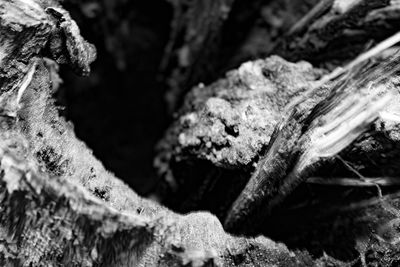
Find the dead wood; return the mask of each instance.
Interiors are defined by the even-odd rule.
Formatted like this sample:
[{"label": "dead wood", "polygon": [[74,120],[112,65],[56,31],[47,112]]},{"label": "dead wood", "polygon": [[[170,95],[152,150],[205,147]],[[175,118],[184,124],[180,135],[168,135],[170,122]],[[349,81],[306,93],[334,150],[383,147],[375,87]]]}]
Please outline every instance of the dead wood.
[{"label": "dead wood", "polygon": [[[205,211],[179,215],[158,204],[140,197],[126,185],[105,169],[83,142],[76,138],[72,125],[60,117],[52,96],[59,84],[58,64],[67,64],[79,75],[88,75],[95,56],[95,48],[83,39],[76,24],[58,2],[47,0],[4,0],[0,5],[0,167],[0,226],[1,230],[0,263],[7,266],[45,266],[54,265],[77,266],[215,266],[237,265],[242,266],[310,266],[343,265],[343,263],[327,256],[313,258],[306,252],[290,251],[286,246],[263,237],[234,237],[226,233],[216,217]],[[216,213],[228,229],[241,233],[258,230],[278,204],[286,200],[296,187],[312,174],[322,176],[337,164],[367,166],[358,173],[377,168],[369,164],[374,161],[381,168],[376,172],[392,178],[398,176],[399,134],[397,81],[392,67],[398,64],[397,54],[393,59],[382,57],[373,62],[358,64],[334,76],[335,80],[325,83],[327,70],[314,68],[307,62],[291,63],[276,56],[247,63],[210,86],[198,85],[187,97],[178,119],[170,128],[160,147],[156,163],[164,181],[157,196],[172,206],[182,201],[181,211],[205,208]],[[349,238],[351,245],[359,254],[360,262],[388,266],[399,261],[398,245],[399,201],[398,194],[394,193],[345,206],[333,207],[314,220],[312,225],[322,224],[340,211],[344,217],[355,210],[348,225],[341,219],[338,224],[356,229]],[[234,2],[227,1],[222,13],[218,11],[204,30],[205,39],[195,42],[189,34],[186,40],[194,56],[206,60],[201,51],[220,31],[223,24],[220,19]],[[289,33],[294,36],[309,31],[308,24],[322,14],[317,7]],[[307,92],[304,103],[287,106]],[[203,29],[202,24],[189,18],[196,30]],[[296,237],[301,238],[304,225],[300,223]],[[345,5],[343,14],[355,7]],[[353,225],[360,221],[365,223],[359,229]],[[366,12],[376,8],[371,1]],[[349,18],[339,15],[340,24]],[[194,11],[200,10],[196,1],[192,7]],[[316,205],[315,209],[321,211],[325,205]],[[190,64],[192,70],[202,65]],[[325,28],[317,35],[324,37]],[[290,35],[282,44],[290,43]],[[212,12],[218,10],[210,4]]]},{"label": "dead wood", "polygon": [[0,187],[1,229],[0,264],[7,266],[48,266],[52,265],[73,266],[191,266],[238,265],[247,266],[255,263],[260,265],[301,266],[315,264],[306,252],[293,253],[283,245],[271,241],[263,237],[253,238],[232,237],[224,232],[220,223],[213,215],[204,212],[178,215],[155,203],[141,198],[121,181],[105,170],[101,163],[95,159],[86,145],[75,137],[72,126],[59,116],[52,95],[57,89],[60,81],[56,60],[62,64],[68,64],[80,74],[88,74],[90,62],[94,59],[93,47],[82,38],[76,25],[67,12],[54,1],[30,1],[8,0],[0,3],[0,68],[2,109],[0,113],[0,157],[1,167]]},{"label": "dead wood", "polygon": [[[385,73],[390,75],[396,72],[398,63],[396,54],[393,61],[387,60],[383,64],[371,67],[364,64],[356,70],[350,68],[348,73],[343,74],[344,78],[334,82],[333,88],[330,89],[331,93],[320,100],[320,96],[305,93],[301,98],[303,103],[293,105],[289,102],[288,107],[290,114],[281,123],[277,125],[269,143],[266,154],[260,161],[254,173],[245,187],[233,204],[225,221],[226,228],[244,231],[251,225],[254,229],[263,222],[272,208],[284,199],[288,195],[326,158],[334,157],[361,136],[373,122],[379,119],[379,113],[389,102],[392,97],[392,92],[387,97],[386,93],[395,91],[394,87],[387,80],[388,76],[382,74]],[[318,105],[315,106],[305,104],[311,100]]]},{"label": "dead wood", "polygon": [[188,90],[199,82],[209,83],[217,78],[226,62],[230,59],[246,35],[254,20],[256,14],[263,1],[257,0],[253,1],[237,0],[199,1],[175,0],[170,0],[173,7],[173,17],[169,41],[166,47],[161,65],[162,75],[168,86],[166,97],[170,112],[174,112],[180,106],[183,97]]},{"label": "dead wood", "polygon": [[[174,199],[166,197],[165,203],[181,211],[200,209],[210,209],[225,221],[225,227],[237,233],[256,233],[270,220],[271,210],[284,200],[302,181],[319,170],[331,170],[336,163],[336,154],[343,155],[351,164],[361,162],[381,162],[379,171],[387,171],[397,178],[399,169],[394,166],[398,155],[396,133],[398,124],[392,115],[397,114],[398,91],[395,87],[398,56],[384,57],[367,64],[363,63],[370,53],[362,55],[347,67],[335,71],[316,80],[324,71],[315,69],[303,62],[293,64],[276,57],[245,63],[237,70],[230,72],[227,77],[207,87],[201,86],[194,88],[187,97],[179,118],[168,131],[165,139],[160,145],[160,155],[156,163],[165,179],[159,193],[161,197],[173,194]],[[391,220],[393,214],[391,210],[382,221],[377,222],[372,214],[365,217],[375,226],[367,227],[370,232]],[[381,152],[388,149],[392,151],[382,158]],[[191,170],[190,181],[184,174]],[[338,77],[342,77],[332,82],[325,82]],[[385,98],[384,93],[389,93],[391,97]],[[369,144],[379,144],[373,148]],[[383,130],[387,134],[382,138]]]}]

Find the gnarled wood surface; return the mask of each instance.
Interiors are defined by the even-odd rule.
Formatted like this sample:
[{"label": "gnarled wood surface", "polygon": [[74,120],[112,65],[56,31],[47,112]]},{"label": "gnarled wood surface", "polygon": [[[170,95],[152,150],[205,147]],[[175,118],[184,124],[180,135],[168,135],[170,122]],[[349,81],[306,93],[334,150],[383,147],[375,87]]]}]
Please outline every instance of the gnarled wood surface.
[{"label": "gnarled wood surface", "polygon": [[[207,212],[196,212],[180,215],[158,204],[140,197],[125,184],[105,169],[83,142],[77,139],[70,124],[61,117],[52,97],[59,85],[58,64],[68,64],[77,74],[88,75],[95,56],[95,48],[83,39],[76,24],[56,0],[3,0],[0,4],[0,208],[0,264],[7,266],[269,266],[339,266],[344,264],[326,255],[316,260],[304,251],[291,251],[284,245],[263,237],[235,237],[226,233],[217,217]],[[227,228],[241,233],[250,227],[258,228],[273,207],[284,199],[320,165],[334,166],[338,152],[348,162],[358,158],[362,163],[378,162],[392,178],[398,174],[399,129],[397,120],[399,96],[396,87],[397,81],[389,68],[392,62],[383,56],[377,60],[383,64],[361,65],[369,72],[352,71],[335,83],[316,86],[328,70],[314,68],[307,62],[292,63],[275,56],[269,58],[246,63],[223,79],[207,87],[200,85],[189,94],[177,120],[171,127],[161,144],[157,165],[164,180],[165,190],[157,193],[168,203],[167,196],[184,202],[181,211],[190,211],[204,204],[224,220]],[[350,223],[364,222],[351,239],[362,263],[390,266],[399,261],[398,241],[399,197],[394,193],[348,206],[328,209],[358,213]],[[353,6],[339,6],[345,2],[335,1],[334,7],[344,11],[338,15],[331,13],[333,26],[346,22],[348,10],[367,7],[367,13],[381,6],[359,1]],[[295,112],[287,111],[288,103],[313,87],[318,88]],[[311,28],[303,27],[309,20],[303,20],[290,34],[312,34]],[[217,13],[210,25],[216,26],[216,36],[222,24]],[[206,201],[209,194],[220,195],[213,204]],[[209,36],[199,41],[201,48],[213,39]],[[195,29],[202,28],[202,23],[193,20]],[[324,37],[325,27],[316,36]],[[226,1],[227,12],[233,1]],[[202,56],[195,48],[194,57]],[[205,37],[211,30],[205,26]],[[282,44],[290,43],[290,35]],[[343,122],[349,123],[351,127],[343,127]]]},{"label": "gnarled wood surface", "polygon": [[263,237],[253,238],[232,237],[224,232],[220,223],[213,215],[204,212],[178,215],[155,203],[141,198],[121,181],[105,170],[101,163],[96,160],[89,149],[75,137],[72,126],[59,116],[52,95],[57,89],[60,79],[57,73],[58,65],[54,60],[69,65],[80,74],[87,74],[91,62],[94,58],[94,48],[80,36],[78,28],[65,11],[54,1],[7,0],[0,3],[0,69],[2,109],[0,113],[0,160],[1,164],[0,193],[0,226],[1,230],[0,263],[6,266],[191,266],[237,265],[246,266],[257,264],[265,266],[302,266],[316,263],[306,253],[289,251],[286,247]]}]

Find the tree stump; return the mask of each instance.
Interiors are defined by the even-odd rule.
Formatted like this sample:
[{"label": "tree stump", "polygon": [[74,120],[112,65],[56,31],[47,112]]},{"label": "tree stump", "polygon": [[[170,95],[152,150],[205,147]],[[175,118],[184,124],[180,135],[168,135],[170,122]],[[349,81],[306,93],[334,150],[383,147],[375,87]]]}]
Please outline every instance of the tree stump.
[{"label": "tree stump", "polygon": [[[75,136],[73,126],[61,116],[53,96],[60,84],[59,65],[66,65],[78,75],[90,75],[90,66],[96,57],[95,47],[83,38],[76,23],[57,0],[3,0],[0,4],[0,210],[0,264],[6,266],[342,266],[357,262],[363,266],[396,266],[399,261],[399,194],[395,186],[399,184],[399,96],[397,75],[400,63],[399,52],[388,49],[398,41],[398,34],[371,50],[362,51],[392,34],[398,19],[398,6],[395,1],[322,1],[291,27],[288,33],[253,55],[278,54],[244,63],[214,83],[194,87],[185,98],[176,118],[159,144],[155,164],[160,176],[159,186],[152,196],[163,204],[139,196],[122,181],[106,170],[86,145]],[[240,21],[245,24],[243,29],[250,29],[259,6],[274,6],[277,2],[254,1],[241,18],[237,17],[246,5],[244,1],[189,2],[171,1],[174,11],[170,43],[166,47],[167,76],[178,85],[178,94],[172,89],[172,110],[177,106],[185,91],[212,73],[199,70],[207,63],[221,70],[229,64],[227,59],[239,49],[231,64],[247,57],[240,48],[243,43],[234,43],[223,62],[213,63],[213,54],[220,52],[224,45],[211,46],[212,41],[231,32]],[[348,33],[360,42],[351,50],[343,39]],[[334,196],[323,198],[325,187],[335,185]],[[343,245],[344,252],[328,248],[335,243]],[[288,13],[289,2],[279,6]],[[315,195],[303,194],[310,187]],[[384,29],[381,35],[375,36],[377,29]],[[261,234],[273,237],[274,242]],[[283,233],[273,233],[281,228]],[[174,60],[178,54],[178,65]]]}]

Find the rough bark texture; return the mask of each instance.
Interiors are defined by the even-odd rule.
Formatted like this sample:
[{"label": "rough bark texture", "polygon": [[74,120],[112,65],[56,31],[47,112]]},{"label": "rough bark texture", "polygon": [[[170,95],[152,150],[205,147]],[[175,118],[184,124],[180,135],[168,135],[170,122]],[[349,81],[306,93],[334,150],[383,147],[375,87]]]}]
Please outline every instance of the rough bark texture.
[{"label": "rough bark texture", "polygon": [[[240,175],[246,175],[250,174],[269,143],[273,130],[284,114],[286,104],[303,93],[315,84],[325,71],[321,69],[314,68],[307,62],[290,63],[276,56],[262,60],[244,63],[238,70],[230,72],[227,77],[207,87],[195,87],[187,97],[179,117],[167,132],[165,138],[159,145],[160,154],[155,163],[167,182],[166,187],[173,191],[183,190],[175,195],[184,199],[176,199],[176,203],[184,203],[194,197],[199,186],[193,179],[199,179],[198,183],[209,184],[203,173],[209,173],[210,179],[214,180],[206,191],[214,188],[215,192],[208,192],[207,194],[221,195],[221,200],[229,201],[231,192],[220,192],[224,187],[213,186],[219,179],[222,185],[230,181],[240,182]],[[391,120],[383,120],[375,125],[373,136],[367,136],[347,151],[345,158],[352,158],[360,164],[364,163],[366,172],[369,171],[367,161],[375,161],[378,165],[380,155],[389,149],[397,146],[398,138],[398,129],[397,124]],[[385,159],[385,176],[396,175],[399,171],[395,163],[396,156],[394,154],[391,161]],[[387,114],[397,114],[397,96],[386,109]],[[204,162],[198,168],[193,170],[192,180],[186,181],[185,171],[189,168],[196,168],[197,162]],[[326,89],[321,89],[313,101],[314,105],[322,95],[326,94]],[[372,160],[368,155],[373,154],[377,157]],[[389,145],[373,145],[379,143],[383,144],[387,141]],[[207,165],[209,170],[200,171]],[[239,174],[235,178],[232,173]],[[336,164],[333,160],[330,164]]]},{"label": "rough bark texture", "polygon": [[[34,162],[30,162],[25,158],[16,158],[6,142],[2,142],[1,166],[2,170],[1,187],[1,204],[2,214],[0,219],[2,237],[1,256],[0,260],[2,265],[13,266],[49,266],[53,265],[72,266],[174,266],[187,265],[191,266],[226,265],[235,264],[246,266],[254,261],[262,265],[268,266],[278,264],[279,266],[313,264],[311,258],[306,255],[291,253],[283,246],[261,237],[255,239],[235,238],[224,233],[221,225],[215,217],[206,213],[196,213],[180,216],[159,207],[153,203],[141,204],[140,208],[131,206],[129,210],[123,213],[111,207],[79,185],[59,177],[51,177],[37,169]],[[154,218],[144,215],[157,208],[164,211],[157,214]],[[12,123],[11,119],[1,122],[5,124]],[[12,137],[13,146],[22,144],[15,144],[15,137]],[[2,136],[9,134],[2,129]]]},{"label": "rough bark texture", "polygon": [[317,64],[322,64],[328,66],[332,64],[336,65],[349,60],[369,47],[375,42],[382,40],[397,31],[399,23],[399,4],[395,1],[359,1],[361,0],[342,1],[324,0],[310,10],[303,18],[293,25],[289,31],[278,41],[273,49],[269,51],[283,56],[288,60],[295,61],[302,59]]},{"label": "rough bark texture", "polygon": [[[69,15],[55,0],[5,0],[0,3],[0,207],[0,264],[7,266],[268,266],[341,266],[345,264],[319,252],[312,257],[306,252],[289,250],[286,246],[263,237],[235,237],[225,233],[217,217],[207,212],[197,212],[179,215],[158,204],[140,197],[126,185],[105,169],[83,142],[76,138],[72,125],[60,116],[52,96],[59,86],[58,64],[68,64],[77,74],[88,75],[95,56],[95,48],[83,39],[76,24]],[[399,94],[395,88],[397,81],[392,79],[389,58],[378,59],[389,64],[363,65],[369,71],[352,73],[335,83],[316,86],[328,71],[312,67],[308,62],[291,63],[275,55],[266,59],[246,63],[223,79],[209,86],[201,85],[193,89],[186,99],[177,121],[171,126],[160,146],[156,164],[163,179],[158,195],[169,205],[183,204],[178,210],[187,211],[201,208],[211,210],[224,220],[227,228],[242,233],[250,226],[257,230],[264,221],[265,217],[311,174],[323,177],[338,164],[363,165],[349,174],[377,171],[377,175],[399,176]],[[360,259],[361,264],[396,266],[399,262],[399,195],[394,193],[356,203],[327,207],[330,203],[310,206],[317,210],[325,210],[309,224],[301,223],[291,229],[294,234],[292,239],[309,239],[314,234],[309,228],[315,227],[319,239],[322,233],[352,234],[345,240],[349,255],[337,257],[347,261]],[[221,10],[204,29],[205,38],[196,43],[187,31],[188,48],[203,47],[221,30]],[[374,1],[349,7],[336,0],[334,7],[346,12],[356,7],[363,11],[377,8]],[[311,88],[319,88],[292,112],[286,106]],[[334,227],[323,225],[337,214],[349,219],[336,220]],[[201,22],[192,20],[195,30],[202,29]],[[281,216],[288,216],[294,210],[281,211]],[[196,58],[202,56],[197,48],[192,50]],[[175,7],[180,9],[183,2],[175,2]],[[200,1],[191,6],[198,11]],[[349,17],[341,16],[338,20],[345,21]],[[324,37],[325,28],[317,35]],[[351,126],[343,129],[343,121]],[[294,221],[304,219],[298,214]],[[340,151],[340,161],[334,158]],[[334,131],[346,134],[331,135]],[[373,86],[372,95],[366,93]],[[357,140],[368,129],[368,134]],[[303,32],[297,28],[291,33]],[[343,175],[343,167],[337,173]]]},{"label": "rough bark texture", "polygon": [[[292,193],[296,187],[308,178],[310,174],[320,167],[323,162],[335,156],[361,136],[380,117],[380,113],[389,102],[393,96],[398,96],[392,81],[387,81],[397,70],[398,59],[395,55],[393,65],[390,59],[377,66],[362,65],[358,70],[352,69],[345,77],[328,85],[328,91],[324,93],[319,89],[312,88],[313,93],[305,92],[303,96],[289,103],[283,115],[283,120],[277,125],[269,143],[266,154],[262,156],[254,173],[245,187],[233,204],[225,220],[225,227],[230,230],[243,232],[249,229],[258,229],[276,206]],[[371,159],[377,156],[372,154]],[[397,108],[391,111],[396,112]]]},{"label": "rough bark texture", "polygon": [[64,66],[59,69],[63,81],[56,95],[57,102],[65,107],[60,113],[74,123],[76,135],[88,145],[107,169],[123,180],[139,194],[143,195],[153,187],[157,179],[152,167],[153,147],[168,124],[163,84],[157,78],[161,58],[170,33],[171,9],[170,4],[164,0],[129,1],[123,0],[64,0],[62,4],[79,26],[83,36],[97,47],[97,60],[91,65],[91,74],[87,77],[78,77]]},{"label": "rough bark texture", "polygon": [[[216,208],[221,209],[230,203],[246,181],[246,176],[251,172],[261,153],[265,150],[275,126],[281,117],[281,113],[290,96],[298,95],[312,85],[322,74],[323,70],[313,69],[311,65],[305,62],[296,64],[290,63],[278,57],[272,57],[266,60],[259,60],[243,64],[238,70],[230,72],[227,77],[207,87],[201,86],[194,88],[187,96],[179,117],[166,133],[165,138],[159,145],[160,153],[156,160],[156,164],[161,174],[165,178],[167,191],[172,190],[175,197],[171,197],[172,206],[181,202],[183,211],[192,209],[196,199],[206,200],[207,191],[214,189],[220,202],[207,203],[206,208]],[[186,173],[191,169],[191,178],[188,182]],[[228,183],[232,185],[228,189],[224,185]]]},{"label": "rough bark texture", "polygon": [[57,62],[42,56],[47,55],[62,63],[67,63],[81,74],[87,74],[88,67],[94,57],[92,47],[82,39],[76,26],[66,11],[51,1],[30,1],[8,0],[0,3],[1,59],[1,77],[0,150],[1,173],[0,184],[1,231],[0,260],[1,265],[10,266],[191,266],[237,265],[242,266],[300,266],[321,264],[330,259],[312,260],[307,253],[289,251],[284,245],[278,244],[263,237],[251,238],[233,237],[225,233],[216,217],[208,213],[193,213],[186,215],[178,215],[148,200],[142,199],[127,186],[104,169],[101,163],[94,158],[91,151],[75,137],[72,126],[58,115],[58,110],[52,97],[60,81],[57,72]]},{"label": "rough bark texture", "polygon": [[[277,54],[291,61],[305,60],[328,67],[337,66],[349,60],[375,42],[381,40],[395,32],[399,23],[398,16],[398,3],[394,1],[340,1],[326,0],[318,2],[313,0],[303,1],[251,1],[213,1],[211,5],[201,1],[190,3],[183,1],[173,1],[174,19],[171,26],[172,32],[164,57],[162,67],[168,86],[166,95],[170,110],[174,111],[182,103],[182,98],[188,89],[200,82],[207,84],[218,77],[225,71],[247,60]],[[347,45],[352,42],[351,48]]]},{"label": "rough bark texture", "polygon": [[316,65],[331,68],[341,65],[369,47],[374,43],[382,40],[397,31],[399,23],[399,5],[397,1],[393,1],[325,0],[321,1],[287,0],[283,1],[274,0],[264,2],[261,7],[259,17],[252,26],[240,48],[227,66],[232,67],[238,66],[241,62],[274,54],[279,55],[290,61],[306,60]]},{"label": "rough bark texture", "polygon": [[[159,148],[160,153],[155,163],[164,179],[158,195],[165,198],[164,203],[184,212],[199,209],[211,210],[224,220],[227,228],[236,232],[258,232],[257,225],[267,225],[271,211],[305,179],[313,175],[343,175],[343,166],[335,174],[335,165],[342,164],[366,166],[357,169],[362,173],[394,176],[400,175],[397,165],[399,138],[399,129],[397,120],[399,95],[393,86],[394,80],[383,86],[383,90],[393,92],[389,103],[380,106],[378,113],[367,115],[368,119],[379,118],[371,127],[363,122],[360,126],[348,120],[347,112],[354,112],[353,107],[361,105],[362,109],[355,112],[357,116],[376,100],[366,98],[365,91],[372,93],[370,81],[378,81],[393,69],[393,64],[378,66],[374,71],[367,71],[370,67],[363,66],[361,74],[353,73],[335,85],[325,85],[304,98],[296,113],[287,119],[288,103],[297,102],[300,97],[321,82],[316,80],[325,72],[320,69],[315,69],[307,62],[291,63],[274,56],[263,60],[244,63],[239,69],[231,72],[223,79],[207,87],[201,86],[194,88],[188,96],[178,118],[168,131]],[[390,209],[382,220],[375,220],[377,215],[361,208],[357,216],[342,225],[351,236],[347,241],[353,244],[365,234],[369,241],[372,232],[391,221],[388,217],[397,216],[396,208]],[[338,123],[350,131],[355,126],[359,134],[349,131],[350,141],[343,136],[335,141],[329,137],[334,126],[326,126],[331,122]],[[339,88],[359,88],[360,90],[349,98],[336,93],[321,102],[335,86]],[[362,219],[366,221],[365,227],[371,232],[362,230],[363,234],[359,236],[351,232],[352,223]],[[348,175],[357,177],[358,171],[351,170]],[[365,244],[365,251],[375,246],[371,243]],[[368,134],[361,136],[361,129],[368,130]],[[371,260],[381,262],[383,258],[378,257]],[[343,112],[331,112],[337,108]],[[336,156],[340,152],[340,161]],[[341,121],[340,116],[346,119]]]},{"label": "rough bark texture", "polygon": [[[316,63],[321,62],[326,62],[331,59],[340,60],[344,61],[366,49],[374,41],[380,40],[393,33],[397,30],[399,6],[395,1],[334,1],[326,0],[314,13],[310,12],[306,18],[298,22],[292,29],[288,36],[284,37],[273,52],[283,55],[288,59],[293,60],[305,59]],[[351,42],[351,48],[347,44]]]}]

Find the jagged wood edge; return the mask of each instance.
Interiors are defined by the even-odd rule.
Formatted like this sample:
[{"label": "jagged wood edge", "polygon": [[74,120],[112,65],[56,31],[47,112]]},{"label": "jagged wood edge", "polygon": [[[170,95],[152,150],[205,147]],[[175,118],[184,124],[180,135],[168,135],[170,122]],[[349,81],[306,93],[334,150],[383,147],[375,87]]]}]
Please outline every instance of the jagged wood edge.
[{"label": "jagged wood edge", "polygon": [[[11,68],[18,74],[2,83],[1,99],[3,107],[1,114],[1,209],[1,263],[10,266],[62,264],[66,266],[126,266],[163,265],[167,266],[187,264],[198,266],[213,264],[275,264],[282,266],[290,265],[315,264],[306,254],[290,252],[283,246],[261,237],[255,239],[235,238],[224,233],[221,225],[215,217],[207,213],[195,213],[184,216],[177,215],[154,203],[142,199],[124,184],[105,170],[83,143],[76,139],[70,126],[58,114],[50,93],[58,87],[57,66],[53,61],[41,58],[42,53],[57,24],[43,9],[52,1],[30,1],[8,0],[0,6],[0,31],[12,33],[2,40],[2,47],[7,44],[7,49],[2,51],[9,57],[2,62],[2,73],[7,76]],[[11,29],[4,14],[11,8],[21,12],[15,21],[21,27]],[[105,188],[106,195],[101,202],[88,192],[96,193],[96,188]],[[29,34],[17,40],[12,30],[18,29]],[[43,40],[38,47],[32,47],[28,40]],[[25,15],[34,21],[34,27],[26,26]],[[25,56],[19,69],[15,64],[21,55]],[[18,47],[13,54],[8,53],[13,46]],[[39,153],[43,147],[47,148],[43,153]],[[5,90],[4,85],[11,89]]]}]

